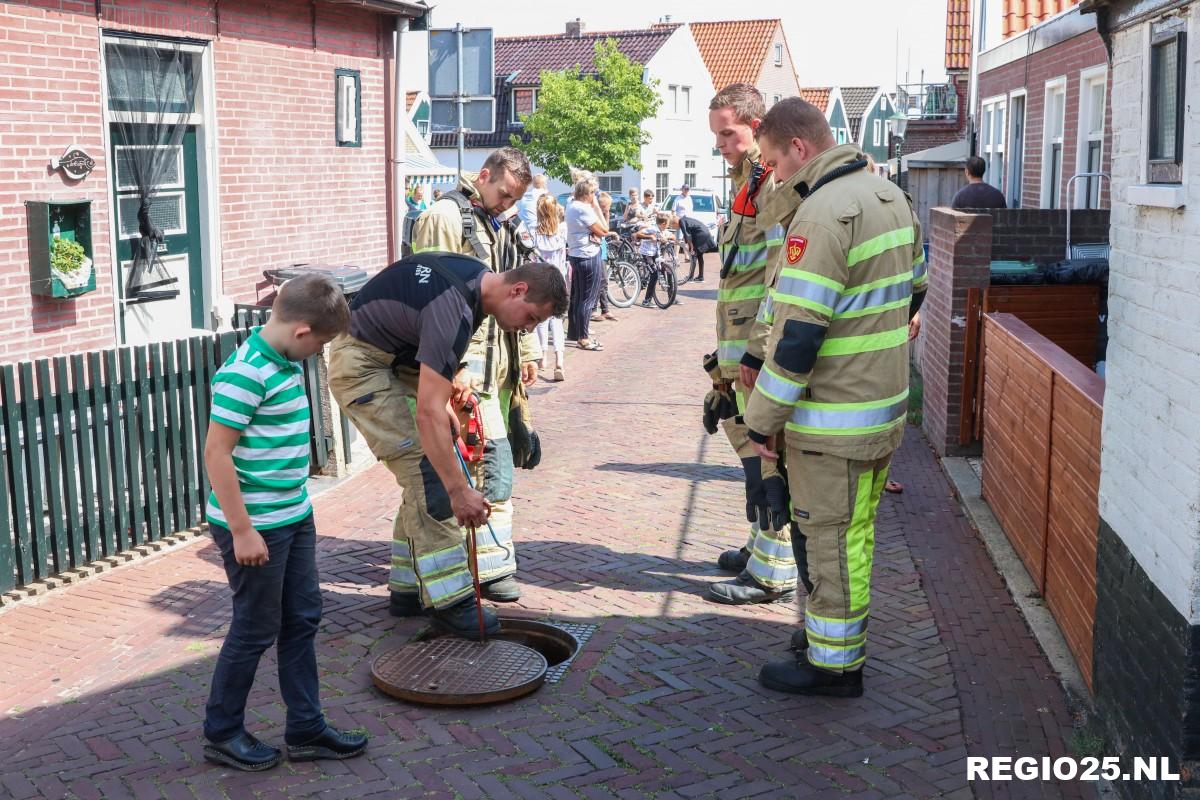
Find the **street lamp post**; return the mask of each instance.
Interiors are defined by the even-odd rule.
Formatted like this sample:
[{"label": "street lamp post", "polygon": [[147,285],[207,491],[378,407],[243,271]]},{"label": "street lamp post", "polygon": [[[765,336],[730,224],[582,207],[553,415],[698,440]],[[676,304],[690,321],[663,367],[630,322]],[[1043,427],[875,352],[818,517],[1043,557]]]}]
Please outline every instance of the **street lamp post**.
[{"label": "street lamp post", "polygon": [[906,115],[899,112],[896,112],[888,118],[887,122],[890,136],[895,144],[895,155],[896,161],[895,182],[899,187],[900,183],[900,175],[902,167],[901,154],[903,142],[907,127],[908,119]]}]

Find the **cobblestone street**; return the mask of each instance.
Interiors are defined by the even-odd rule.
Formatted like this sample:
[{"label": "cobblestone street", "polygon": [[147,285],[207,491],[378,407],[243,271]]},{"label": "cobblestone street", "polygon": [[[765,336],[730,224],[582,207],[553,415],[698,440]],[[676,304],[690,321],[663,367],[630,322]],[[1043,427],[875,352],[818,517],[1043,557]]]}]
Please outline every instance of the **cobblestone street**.
[{"label": "cobblestone street", "polygon": [[[532,391],[535,419],[547,454],[539,468],[516,478],[516,535],[524,599],[503,613],[598,626],[561,681],[509,705],[468,710],[417,708],[386,697],[371,687],[370,661],[423,628],[423,621],[388,617],[386,579],[396,488],[381,465],[326,489],[315,500],[326,611],[317,647],[326,715],[338,727],[365,727],[373,737],[366,758],[280,766],[263,774],[241,774],[202,761],[200,726],[213,662],[229,619],[229,598],[216,550],[208,538],[0,611],[0,653],[8,667],[0,678],[0,795],[10,798],[489,798],[950,798],[1091,797],[1079,784],[966,783],[966,755],[1064,755],[1073,733],[1065,697],[918,430],[911,427],[891,471],[906,491],[884,497],[880,507],[865,696],[852,701],[797,698],[764,690],[755,679],[763,661],[780,657],[799,618],[795,603],[743,608],[716,605],[703,599],[708,585],[728,577],[714,569],[717,555],[745,539],[740,471],[724,437],[703,434],[698,400],[707,388],[699,357],[711,345],[714,282],[681,289],[682,305],[667,310],[617,309],[622,320],[593,326],[604,352],[567,351],[567,383],[541,383]],[[280,745],[283,717],[272,652],[262,662],[248,720],[252,733]]]}]

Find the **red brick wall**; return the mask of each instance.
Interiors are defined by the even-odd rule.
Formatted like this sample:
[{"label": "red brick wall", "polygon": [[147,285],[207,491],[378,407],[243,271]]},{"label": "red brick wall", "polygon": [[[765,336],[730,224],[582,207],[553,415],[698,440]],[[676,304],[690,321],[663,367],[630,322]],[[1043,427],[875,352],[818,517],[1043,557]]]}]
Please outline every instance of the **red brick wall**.
[{"label": "red brick wall", "polygon": [[1092,635],[1096,604],[1096,558],[1100,464],[1100,442],[1104,381],[1019,319],[1009,314],[989,314],[984,321],[985,372],[983,494],[1060,626],[1088,685],[1092,686]]},{"label": "red brick wall", "polygon": [[902,147],[905,156],[924,150],[964,139],[966,134],[966,118],[969,101],[969,92],[966,74],[956,76],[951,76],[950,80],[954,80],[958,97],[959,114],[957,119],[952,121],[928,120],[929,121],[913,120],[909,121]]},{"label": "red brick wall", "polygon": [[[1080,94],[1080,70],[1107,64],[1107,54],[1100,36],[1094,31],[1090,31],[1003,66],[980,74],[978,85],[979,101],[1027,87],[1024,167],[1022,186],[1022,206],[1026,208],[1041,208],[1045,82],[1066,76],[1063,148],[1063,171],[1058,208],[1066,208],[1066,183],[1076,171],[1078,139]],[[1105,102],[1105,139],[1102,148],[1103,171],[1111,170],[1111,103]],[[1101,207],[1109,207],[1108,186],[1107,181],[1101,185]],[[1111,69],[1108,78],[1108,96],[1111,96]],[[980,109],[976,109],[976,118],[981,119]]]},{"label": "red brick wall", "polygon": [[934,208],[930,214],[929,280],[926,298],[921,308],[921,372],[924,384],[923,405],[923,429],[938,455],[957,454],[963,451],[959,444],[966,345],[967,292],[971,288],[985,289],[988,285],[992,243],[992,217],[986,214],[968,214],[945,208]]},{"label": "red brick wall", "polygon": [[[0,340],[0,363],[115,345],[109,190],[100,96],[99,27],[212,40],[215,81],[219,186],[209,188],[219,203],[222,290],[237,301],[253,301],[262,286],[262,269],[288,262],[318,261],[378,268],[387,261],[383,31],[379,17],[361,9],[277,0],[221,0],[218,15],[215,0],[103,0],[101,21],[97,21],[93,0],[26,0],[0,3],[0,197],[0,325],[8,334]],[[30,294],[24,201],[34,199],[91,198],[97,291],[69,301],[44,301]],[[334,69],[340,67],[362,71],[362,148],[337,148],[334,142]],[[80,183],[47,169],[47,163],[74,142],[97,159],[96,171]]]}]

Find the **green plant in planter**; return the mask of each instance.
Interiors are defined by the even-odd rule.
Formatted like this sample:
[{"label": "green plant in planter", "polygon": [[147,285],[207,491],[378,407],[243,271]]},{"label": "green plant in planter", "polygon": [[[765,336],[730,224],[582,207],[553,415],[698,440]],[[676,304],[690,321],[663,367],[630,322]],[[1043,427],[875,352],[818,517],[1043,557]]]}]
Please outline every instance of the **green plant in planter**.
[{"label": "green plant in planter", "polygon": [[51,266],[54,271],[67,275],[77,272],[83,265],[85,257],[85,251],[82,245],[76,242],[63,239],[56,235],[53,241],[51,249]]}]

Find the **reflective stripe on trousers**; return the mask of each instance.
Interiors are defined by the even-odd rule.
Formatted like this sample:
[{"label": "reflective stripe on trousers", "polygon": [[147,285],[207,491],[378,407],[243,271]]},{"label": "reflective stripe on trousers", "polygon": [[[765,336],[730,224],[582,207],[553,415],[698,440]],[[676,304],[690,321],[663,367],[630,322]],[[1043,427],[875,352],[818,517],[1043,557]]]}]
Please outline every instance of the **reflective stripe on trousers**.
[{"label": "reflective stripe on trousers", "polygon": [[766,530],[762,531],[756,530],[750,549],[751,555],[746,568],[755,581],[764,587],[776,591],[795,589],[797,581],[797,569],[791,543],[789,525],[779,531]]}]

